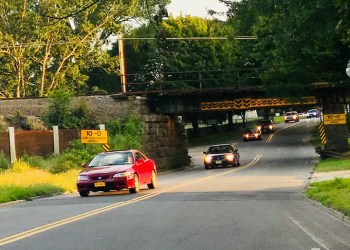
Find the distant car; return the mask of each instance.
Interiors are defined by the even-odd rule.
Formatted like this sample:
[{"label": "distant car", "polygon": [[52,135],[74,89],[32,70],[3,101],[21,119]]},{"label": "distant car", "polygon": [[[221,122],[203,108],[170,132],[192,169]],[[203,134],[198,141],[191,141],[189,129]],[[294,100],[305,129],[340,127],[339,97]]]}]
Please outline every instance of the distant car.
[{"label": "distant car", "polygon": [[110,151],[97,154],[89,163],[83,165],[84,169],[79,173],[76,184],[79,193],[81,197],[85,197],[89,195],[90,192],[117,190],[128,189],[130,193],[138,193],[142,184],[147,184],[148,188],[153,189],[157,187],[157,171],[155,162],[140,151],[136,150],[125,150],[123,151]]},{"label": "distant car", "polygon": [[206,152],[203,152],[204,156],[204,163],[205,169],[207,169],[217,167],[236,166],[240,166],[240,155],[237,148],[235,148],[235,146],[231,144],[219,144],[215,145],[211,145]]},{"label": "distant car", "polygon": [[275,131],[274,122],[272,120],[266,119],[268,120],[260,120],[257,125],[257,129],[261,131],[262,133],[266,132],[271,133]]},{"label": "distant car", "polygon": [[313,118],[316,117],[314,118],[319,118],[320,116],[320,111],[316,109],[310,109],[312,110],[308,110],[307,113],[307,119]]},{"label": "distant car", "polygon": [[290,111],[292,112],[287,112],[284,117],[285,124],[286,123],[293,121],[295,122],[299,122],[299,114],[295,111]]},{"label": "distant car", "polygon": [[243,141],[258,140],[262,140],[262,134],[260,130],[258,129],[248,129],[243,132]]}]

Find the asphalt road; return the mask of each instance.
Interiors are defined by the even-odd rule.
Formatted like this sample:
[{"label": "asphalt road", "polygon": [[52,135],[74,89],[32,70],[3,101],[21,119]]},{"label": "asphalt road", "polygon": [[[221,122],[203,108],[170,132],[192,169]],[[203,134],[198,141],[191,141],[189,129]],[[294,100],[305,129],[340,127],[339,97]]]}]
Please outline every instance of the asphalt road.
[{"label": "asphalt road", "polygon": [[126,192],[115,192],[94,194],[87,198],[80,198],[77,194],[63,195],[0,207],[0,249],[123,249],[267,249],[289,250],[302,249],[350,249],[350,223],[342,218],[336,213],[309,200],[303,195],[303,191],[309,180],[314,165],[318,158],[309,142],[310,137],[309,132],[317,123],[316,118],[298,123],[278,124],[276,133],[264,135],[263,141],[242,142],[241,138],[227,138],[227,142],[236,143],[241,155],[241,167],[204,170],[202,159],[206,147],[190,148],[193,166],[182,171],[159,175],[159,189],[149,190],[145,187],[139,194],[131,195]]}]

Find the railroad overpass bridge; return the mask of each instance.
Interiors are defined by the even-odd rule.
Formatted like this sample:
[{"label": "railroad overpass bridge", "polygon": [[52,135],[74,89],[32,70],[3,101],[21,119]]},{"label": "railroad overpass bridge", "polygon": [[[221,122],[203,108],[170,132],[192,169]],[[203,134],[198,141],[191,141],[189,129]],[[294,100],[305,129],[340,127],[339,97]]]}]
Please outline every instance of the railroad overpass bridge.
[{"label": "railroad overpass bridge", "polygon": [[313,106],[318,105],[317,97],[313,96],[298,98],[276,98],[266,97],[266,93],[257,87],[247,87],[245,88],[225,88],[205,89],[179,90],[156,92],[128,93],[125,95],[140,95],[148,98],[150,102],[150,108],[154,113],[163,114],[180,115],[186,113],[190,113],[212,111],[231,111],[238,110],[240,111],[247,110],[295,106]]},{"label": "railroad overpass bridge", "polygon": [[267,97],[265,92],[258,87],[232,88],[199,89],[177,90],[152,92],[134,93],[124,93],[124,95],[140,95],[149,98],[149,106],[151,111],[158,114],[175,115],[212,111],[240,111],[256,109],[263,109],[280,107],[301,106],[309,107],[316,106],[322,106],[324,117],[328,120],[322,124],[326,139],[324,143],[325,149],[339,152],[348,151],[347,133],[347,119],[345,113],[345,105],[349,103],[350,99],[349,88],[336,86],[328,83],[320,83],[313,86],[313,90],[314,96],[310,96],[299,98],[279,98]]}]

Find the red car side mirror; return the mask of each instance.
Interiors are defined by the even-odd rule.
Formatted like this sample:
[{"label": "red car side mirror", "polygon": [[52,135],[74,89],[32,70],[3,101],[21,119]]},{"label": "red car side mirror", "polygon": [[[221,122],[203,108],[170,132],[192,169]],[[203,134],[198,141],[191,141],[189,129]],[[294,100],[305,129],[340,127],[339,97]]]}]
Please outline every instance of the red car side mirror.
[{"label": "red car side mirror", "polygon": [[88,164],[87,163],[83,163],[82,166],[83,168],[87,168]]}]

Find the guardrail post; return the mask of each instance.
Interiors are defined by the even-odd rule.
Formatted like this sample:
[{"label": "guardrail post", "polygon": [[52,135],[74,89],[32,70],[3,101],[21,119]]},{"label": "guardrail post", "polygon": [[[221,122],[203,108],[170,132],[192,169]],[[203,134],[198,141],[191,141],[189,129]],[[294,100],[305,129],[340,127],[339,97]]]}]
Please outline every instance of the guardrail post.
[{"label": "guardrail post", "polygon": [[10,151],[10,162],[13,163],[16,161],[16,153],[15,142],[15,138],[14,127],[10,127],[8,128],[9,134]]},{"label": "guardrail post", "polygon": [[59,150],[59,131],[58,126],[53,126],[53,131],[54,147],[54,154],[58,154],[60,153]]}]

